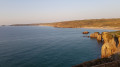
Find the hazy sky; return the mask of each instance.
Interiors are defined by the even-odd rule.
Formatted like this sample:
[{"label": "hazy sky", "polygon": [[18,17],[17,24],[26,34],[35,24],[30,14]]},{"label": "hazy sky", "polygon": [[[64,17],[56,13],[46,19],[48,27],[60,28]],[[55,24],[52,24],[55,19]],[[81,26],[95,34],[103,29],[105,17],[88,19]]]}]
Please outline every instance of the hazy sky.
[{"label": "hazy sky", "polygon": [[0,25],[5,24],[12,24],[29,23],[39,23],[52,22],[61,21],[74,20],[89,19],[106,18],[120,18],[120,0],[0,0]]}]

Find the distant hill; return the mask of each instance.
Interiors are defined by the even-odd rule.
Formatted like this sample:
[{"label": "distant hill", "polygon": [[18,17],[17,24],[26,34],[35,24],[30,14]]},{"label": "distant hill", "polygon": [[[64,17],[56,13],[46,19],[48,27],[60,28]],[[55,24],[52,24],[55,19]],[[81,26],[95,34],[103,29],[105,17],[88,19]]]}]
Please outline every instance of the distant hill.
[{"label": "distant hill", "polygon": [[68,28],[76,28],[89,27],[120,27],[120,18],[115,18],[117,19],[94,19],[86,20],[82,20],[68,21],[61,22],[51,23],[46,23],[32,24],[14,24],[10,26],[51,26],[55,27]]}]

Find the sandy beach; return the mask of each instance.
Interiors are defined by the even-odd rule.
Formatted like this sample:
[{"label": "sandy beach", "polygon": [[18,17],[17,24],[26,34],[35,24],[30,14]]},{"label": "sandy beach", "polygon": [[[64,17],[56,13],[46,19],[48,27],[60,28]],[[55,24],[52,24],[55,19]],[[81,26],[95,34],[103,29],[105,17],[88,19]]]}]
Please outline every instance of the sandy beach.
[{"label": "sandy beach", "polygon": [[120,30],[120,27],[83,27],[81,28],[93,29],[100,29],[113,30]]}]

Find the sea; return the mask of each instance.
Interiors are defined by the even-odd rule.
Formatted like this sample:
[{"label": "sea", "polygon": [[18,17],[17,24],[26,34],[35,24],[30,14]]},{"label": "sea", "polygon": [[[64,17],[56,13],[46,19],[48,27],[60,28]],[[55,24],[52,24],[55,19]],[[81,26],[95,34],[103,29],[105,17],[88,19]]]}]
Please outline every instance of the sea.
[{"label": "sea", "polygon": [[[95,32],[101,32],[99,33],[106,31],[114,31],[112,30],[93,29],[75,28],[58,28],[46,26],[2,26],[0,28],[0,67],[71,67],[78,64],[82,63],[86,61],[94,60],[95,59],[100,58],[101,54],[101,50],[102,42],[98,42],[95,38],[91,38],[87,37],[85,37],[91,35],[89,34]],[[85,31],[89,31],[90,33],[88,34],[83,34],[81,33]]]}]

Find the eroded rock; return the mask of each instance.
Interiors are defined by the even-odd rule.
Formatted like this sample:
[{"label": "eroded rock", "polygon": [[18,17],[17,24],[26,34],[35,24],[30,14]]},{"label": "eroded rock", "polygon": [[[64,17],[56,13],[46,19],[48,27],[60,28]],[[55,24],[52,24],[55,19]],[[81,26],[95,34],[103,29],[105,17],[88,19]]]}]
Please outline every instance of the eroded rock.
[{"label": "eroded rock", "polygon": [[88,31],[84,31],[83,34],[88,34],[89,32]]},{"label": "eroded rock", "polygon": [[100,34],[98,34],[97,39],[98,41],[102,41],[102,35]]},{"label": "eroded rock", "polygon": [[[117,50],[116,42],[114,37],[112,37],[112,35],[108,35],[108,34],[107,35],[105,34],[103,35],[103,39],[106,39],[104,40],[105,41],[101,49],[101,56],[102,58],[108,57],[114,54],[114,53],[116,53]],[[110,36],[109,38],[108,36]],[[105,38],[105,37],[107,37]],[[112,38],[111,38],[112,37]]]},{"label": "eroded rock", "polygon": [[89,35],[91,36],[89,37],[93,38],[97,38],[97,36],[101,33],[97,32],[95,32]]},{"label": "eroded rock", "polygon": [[110,42],[108,41],[110,40],[114,37],[112,35],[107,32],[102,32],[102,37],[104,41],[104,43],[106,42]]}]

